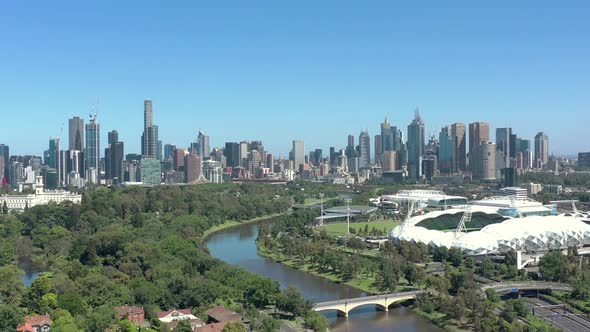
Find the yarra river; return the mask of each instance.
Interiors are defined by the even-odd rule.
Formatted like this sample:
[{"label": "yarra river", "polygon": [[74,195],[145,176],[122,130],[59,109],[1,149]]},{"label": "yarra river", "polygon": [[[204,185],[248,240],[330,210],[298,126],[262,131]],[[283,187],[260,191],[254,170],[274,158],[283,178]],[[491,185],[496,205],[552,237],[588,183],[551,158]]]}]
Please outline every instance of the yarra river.
[{"label": "yarra river", "polygon": [[[231,264],[237,265],[249,271],[278,281],[282,288],[292,285],[299,289],[304,297],[313,302],[319,302],[363,296],[364,293],[351,287],[333,282],[283,265],[265,257],[258,255],[255,241],[258,233],[258,224],[253,223],[238,226],[221,231],[212,235],[206,243],[212,256]],[[401,306],[390,308],[389,312],[376,311],[373,306],[365,306],[351,311],[348,319],[335,316],[336,312],[331,311],[324,313],[331,323],[332,329],[336,332],[346,331],[351,332],[361,331],[366,332],[395,331],[422,331],[429,332],[442,330],[418,316],[408,309]]]}]

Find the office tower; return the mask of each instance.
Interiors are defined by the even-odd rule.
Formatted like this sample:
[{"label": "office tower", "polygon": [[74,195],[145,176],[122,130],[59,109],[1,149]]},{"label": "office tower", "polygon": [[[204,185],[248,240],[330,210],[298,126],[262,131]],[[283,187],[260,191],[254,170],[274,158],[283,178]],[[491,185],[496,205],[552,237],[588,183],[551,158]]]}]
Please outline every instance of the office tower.
[{"label": "office tower", "polygon": [[538,132],[534,139],[535,143],[535,150],[534,155],[535,163],[537,168],[541,168],[547,164],[549,160],[548,155],[548,146],[549,142],[548,140],[548,136],[542,132]]},{"label": "office tower", "polygon": [[164,160],[168,160],[172,159],[173,153],[175,149],[176,151],[176,146],[173,144],[165,144],[164,147]]},{"label": "office tower", "polygon": [[581,168],[590,168],[590,152],[580,152],[579,154],[578,152],[577,166]]},{"label": "office tower", "polygon": [[314,161],[315,166],[319,166],[321,164],[323,157],[323,153],[322,149],[316,149],[313,151]]},{"label": "office tower", "polygon": [[109,132],[108,133],[108,145],[110,145],[115,143],[119,141],[118,134],[117,130],[113,130]]},{"label": "office tower", "polygon": [[337,155],[335,149],[335,147],[330,147],[329,150],[329,159],[330,165],[335,165],[337,161]]},{"label": "office tower", "polygon": [[142,142],[141,146],[142,156],[156,159],[160,158],[159,148],[158,133],[158,126],[154,125],[153,120],[153,109],[151,100],[144,100],[144,130],[142,136]]},{"label": "office tower", "polygon": [[294,165],[294,170],[298,171],[301,165],[305,164],[305,158],[304,141],[302,140],[293,140],[292,145],[292,149]]},{"label": "office tower", "polygon": [[246,166],[247,164],[248,153],[250,150],[248,142],[244,141],[241,141],[239,147],[239,166]]},{"label": "office tower", "polygon": [[399,152],[394,150],[387,150],[383,152],[382,157],[381,164],[382,162],[382,171],[385,172],[394,171],[398,170],[398,156]]},{"label": "office tower", "polygon": [[[211,183],[222,183],[222,179],[223,173],[221,165],[218,161],[208,160],[203,162],[203,176]],[[258,150],[252,150],[258,153],[259,153]]]},{"label": "office tower", "polygon": [[74,117],[71,119],[69,119],[69,150],[84,151],[84,121],[79,117]]},{"label": "office tower", "polygon": [[141,159],[140,164],[140,178],[142,183],[146,185],[157,185],[161,183],[161,174],[160,161],[155,158],[146,157]]},{"label": "office tower", "polygon": [[253,175],[257,167],[259,167],[262,163],[262,157],[259,151],[254,149],[249,152],[247,160],[247,164],[248,172],[249,170],[251,176]]},{"label": "office tower", "polygon": [[194,154],[189,154],[184,156],[184,166],[185,182],[189,184],[197,180],[201,177],[202,171],[202,159],[200,155]]},{"label": "office tower", "polygon": [[476,150],[480,144],[486,143],[490,141],[489,132],[489,124],[484,122],[475,122],[469,124],[469,160],[470,168],[472,169],[475,167],[482,167],[478,165],[474,165],[474,163],[477,163],[477,158],[472,158]]},{"label": "office tower", "polygon": [[531,147],[531,141],[529,140],[521,139],[520,142],[520,152],[522,152],[523,156],[523,169],[531,169],[532,167],[533,157]]},{"label": "office tower", "polygon": [[347,147],[353,147],[353,148],[355,147],[354,140],[354,136],[352,135],[348,135],[348,140]]},{"label": "office tower", "polygon": [[496,144],[492,142],[482,142],[474,149],[473,153],[473,157],[474,163],[472,168],[473,174],[473,178],[486,181],[494,180],[497,178],[496,161],[496,153],[497,151]]},{"label": "office tower", "polygon": [[439,166],[441,173],[446,174],[452,174],[457,172],[456,165],[457,158],[456,153],[456,138],[453,134],[451,126],[447,126],[442,128],[439,137]]},{"label": "office tower", "polygon": [[9,183],[12,188],[18,188],[19,184],[23,183],[23,164],[20,162],[12,162],[10,165],[10,172]]},{"label": "office tower", "polygon": [[370,168],[371,164],[370,147],[370,137],[367,131],[361,131],[360,135],[359,136],[359,166],[361,169],[364,168]]},{"label": "office tower", "polygon": [[84,153],[80,151],[76,150],[66,150],[66,174],[73,172],[77,173],[79,177],[83,177],[85,172],[85,166]]},{"label": "office tower", "polygon": [[49,140],[49,144],[48,148],[49,149],[44,152],[44,156],[45,164],[51,168],[57,169],[58,168],[59,158],[59,150],[60,148],[59,139],[55,138],[50,138]]},{"label": "office tower", "polygon": [[272,172],[274,163],[274,158],[272,153],[266,153],[265,163],[265,167],[270,169]]},{"label": "office tower", "polygon": [[466,129],[464,123],[453,123],[451,127],[452,134],[455,140],[455,171],[466,171]]},{"label": "office tower", "polygon": [[9,146],[4,144],[0,144],[0,156],[2,156],[4,161],[4,168],[0,169],[1,174],[7,181],[9,178],[9,174],[10,164],[9,159],[10,157]]},{"label": "office tower", "polygon": [[236,142],[227,142],[226,141],[225,146],[223,153],[226,158],[226,161],[227,165],[233,167],[240,166],[240,144]]},{"label": "office tower", "polygon": [[[174,150],[172,161],[173,161],[173,169],[177,172],[184,172],[185,162],[185,157],[187,154],[186,150],[176,148],[178,149]],[[191,154],[195,154],[197,153],[193,153]]]},{"label": "office tower", "polygon": [[264,156],[265,154],[264,147],[262,141],[252,141],[250,142],[249,143],[249,151],[253,150],[257,150],[259,152],[261,156]]},{"label": "office tower", "polygon": [[388,121],[387,116],[384,121],[381,125],[381,132],[380,136],[381,144],[381,148],[380,152],[384,151],[388,151],[395,150],[394,143],[394,137],[391,126],[390,125]]},{"label": "office tower", "polygon": [[95,184],[99,184],[100,170],[100,126],[97,120],[96,112],[92,114],[90,114],[89,123],[85,125],[86,131],[86,146],[84,152],[85,159],[86,169],[91,169],[95,170],[92,177],[86,177],[86,180]]},{"label": "office tower", "polygon": [[438,166],[437,163],[437,156],[435,155],[425,155],[423,158],[422,162],[422,166],[423,174],[427,180],[431,180],[434,175],[436,172]]},{"label": "office tower", "polygon": [[511,166],[510,159],[510,136],[512,133],[512,128],[496,128],[496,145],[497,153],[496,158],[499,164],[497,166],[498,169],[506,168]]},{"label": "office tower", "polygon": [[[162,145],[162,141],[160,140],[158,140],[157,145],[157,159],[161,161],[162,159],[163,150]],[[156,128],[158,127],[156,126],[155,126]]]},{"label": "office tower", "polygon": [[421,162],[424,146],[424,123],[420,115],[418,110],[416,110],[414,119],[408,127],[408,141],[407,145],[408,157],[407,163],[408,165],[409,177],[414,180],[419,180],[422,174],[421,169]]},{"label": "office tower", "polygon": [[5,160],[3,155],[1,153],[0,156],[0,187],[1,187],[8,183],[8,177],[6,177],[4,176],[5,164]]},{"label": "office tower", "polygon": [[105,166],[109,169],[109,173],[106,178],[111,180],[112,184],[119,184],[123,182],[124,178],[124,170],[123,166],[124,152],[124,143],[119,141],[115,141],[110,144],[109,148],[108,159],[105,155]]},{"label": "office tower", "polygon": [[375,135],[374,140],[374,148],[375,152],[374,153],[374,160],[375,164],[376,164],[380,163],[381,157],[383,151],[381,143],[382,145],[381,135]]},{"label": "office tower", "polygon": [[205,135],[203,131],[199,131],[196,143],[195,148],[196,151],[190,151],[194,154],[195,153],[202,157],[202,159],[208,158],[211,151],[209,145],[209,136]]}]

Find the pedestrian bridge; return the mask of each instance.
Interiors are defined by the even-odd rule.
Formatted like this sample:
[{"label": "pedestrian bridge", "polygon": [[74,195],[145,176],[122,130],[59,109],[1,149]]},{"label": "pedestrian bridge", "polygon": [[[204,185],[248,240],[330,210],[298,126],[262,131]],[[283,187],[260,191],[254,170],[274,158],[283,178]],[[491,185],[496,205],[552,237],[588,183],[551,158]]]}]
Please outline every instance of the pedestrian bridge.
[{"label": "pedestrian bridge", "polygon": [[526,290],[548,290],[567,291],[571,291],[572,289],[571,285],[563,283],[552,282],[538,281],[523,281],[521,282],[504,282],[496,283],[482,284],[481,287],[482,291],[489,289],[493,289],[499,292],[506,292]]},{"label": "pedestrian bridge", "polygon": [[388,311],[389,306],[395,303],[405,301],[405,300],[416,299],[417,294],[427,294],[433,291],[423,290],[419,290],[415,291],[403,292],[379,295],[348,299],[317,303],[314,305],[313,310],[317,312],[331,310],[336,310],[339,316],[347,317],[350,311],[358,307],[368,305],[373,305],[378,309],[384,311]]}]

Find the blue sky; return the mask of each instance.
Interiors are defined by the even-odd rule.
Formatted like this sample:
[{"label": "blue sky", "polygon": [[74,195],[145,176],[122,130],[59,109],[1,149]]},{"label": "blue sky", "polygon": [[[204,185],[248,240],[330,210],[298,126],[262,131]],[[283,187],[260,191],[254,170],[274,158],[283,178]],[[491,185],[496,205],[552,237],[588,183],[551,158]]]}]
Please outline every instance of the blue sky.
[{"label": "blue sky", "polygon": [[488,121],[494,128],[511,126],[518,135],[532,139],[537,131],[545,131],[550,136],[550,153],[571,153],[590,150],[587,127],[590,119],[590,4],[586,1],[551,2],[537,1],[407,1],[94,1],[0,1],[0,143],[10,144],[12,154],[42,153],[50,136],[56,136],[62,124],[75,115],[86,117],[97,97],[100,101],[99,117],[104,147],[107,130],[117,129],[129,152],[139,152],[144,99],[153,99],[155,122],[159,125],[162,142],[186,146],[196,139],[199,128],[211,136],[211,146],[222,146],[225,141],[261,139],[267,149],[285,156],[293,139],[305,139],[307,149],[345,146],[348,133],[357,137],[362,127],[374,136],[385,116],[405,130],[419,106],[429,134],[438,134],[441,126],[456,122]]}]

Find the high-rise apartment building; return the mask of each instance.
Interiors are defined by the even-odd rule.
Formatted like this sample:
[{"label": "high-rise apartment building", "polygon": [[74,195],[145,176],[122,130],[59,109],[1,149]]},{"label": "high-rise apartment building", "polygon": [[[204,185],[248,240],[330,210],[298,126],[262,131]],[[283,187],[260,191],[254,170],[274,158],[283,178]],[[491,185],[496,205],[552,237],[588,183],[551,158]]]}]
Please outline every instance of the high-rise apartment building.
[{"label": "high-rise apartment building", "polygon": [[537,168],[541,168],[548,163],[549,159],[548,148],[549,144],[549,140],[547,135],[542,132],[538,132],[534,139],[535,143],[535,151],[534,155],[535,163]]},{"label": "high-rise apartment building", "polygon": [[153,106],[151,100],[144,100],[144,130],[142,136],[142,140],[141,144],[142,156],[149,158],[160,159],[160,152],[158,136],[158,126],[154,125],[153,118]]},{"label": "high-rise apartment building", "polygon": [[299,171],[300,165],[305,165],[305,156],[304,141],[302,140],[293,140],[292,145],[292,153],[293,157],[292,159],[294,162],[294,166],[295,170]]},{"label": "high-rise apartment building", "polygon": [[497,151],[496,144],[491,142],[482,142],[474,149],[473,154],[473,158],[474,162],[472,170],[473,172],[473,178],[486,181],[494,180],[497,178],[496,159],[496,153]]},{"label": "high-rise apartment building", "polygon": [[370,135],[365,131],[361,131],[359,138],[359,152],[360,150],[359,159],[359,168],[363,169],[364,168],[370,168],[371,164],[370,143]]},{"label": "high-rise apartment building", "polygon": [[96,112],[90,115],[89,122],[85,127],[86,131],[85,133],[86,137],[85,151],[84,149],[85,165],[86,169],[92,169],[96,172],[91,172],[93,176],[89,177],[87,175],[86,180],[95,184],[99,184],[100,170],[100,126],[97,120]]},{"label": "high-rise apartment building", "polygon": [[71,119],[69,119],[69,150],[76,150],[81,152],[84,151],[84,121],[79,117],[74,117]]},{"label": "high-rise apartment building", "polygon": [[185,179],[186,183],[192,183],[200,178],[202,174],[202,160],[201,156],[194,154],[189,154],[184,156],[184,169]]},{"label": "high-rise apartment building", "polygon": [[408,159],[407,163],[408,165],[409,177],[414,180],[419,180],[422,174],[421,169],[425,138],[424,127],[424,123],[420,115],[418,110],[416,110],[414,119],[408,127],[408,143],[407,141]]}]

